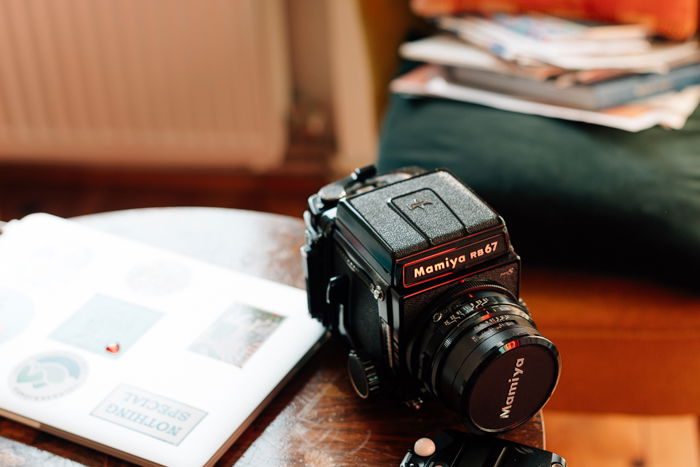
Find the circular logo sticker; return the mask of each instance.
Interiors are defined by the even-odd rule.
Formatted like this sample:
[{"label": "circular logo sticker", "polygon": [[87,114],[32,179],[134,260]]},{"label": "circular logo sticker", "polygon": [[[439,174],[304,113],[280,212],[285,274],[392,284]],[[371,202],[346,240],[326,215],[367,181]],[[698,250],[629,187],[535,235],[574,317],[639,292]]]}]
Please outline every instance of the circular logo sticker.
[{"label": "circular logo sticker", "polygon": [[32,301],[26,296],[12,289],[0,287],[0,344],[8,341],[20,334],[29,326],[32,318],[34,307]]},{"label": "circular logo sticker", "polygon": [[25,360],[18,365],[10,376],[10,386],[18,394],[28,399],[38,401],[58,398],[74,390],[83,383],[87,375],[87,365],[82,358],[72,353],[57,351],[38,354]]}]

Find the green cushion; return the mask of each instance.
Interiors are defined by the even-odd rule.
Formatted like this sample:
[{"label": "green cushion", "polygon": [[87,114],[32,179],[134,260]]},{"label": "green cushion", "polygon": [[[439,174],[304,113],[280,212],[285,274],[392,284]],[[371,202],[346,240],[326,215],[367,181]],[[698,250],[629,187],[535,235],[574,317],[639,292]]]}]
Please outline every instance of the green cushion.
[{"label": "green cushion", "polygon": [[450,168],[498,211],[505,219],[515,246],[525,262],[563,263],[577,267],[592,266],[610,271],[639,272],[666,280],[692,282],[695,278],[685,277],[700,265],[700,111],[696,111],[682,130],[666,130],[659,128],[633,133],[587,124],[507,112],[473,104],[430,98],[412,99],[393,95],[382,130],[378,166],[383,171],[409,165]]}]

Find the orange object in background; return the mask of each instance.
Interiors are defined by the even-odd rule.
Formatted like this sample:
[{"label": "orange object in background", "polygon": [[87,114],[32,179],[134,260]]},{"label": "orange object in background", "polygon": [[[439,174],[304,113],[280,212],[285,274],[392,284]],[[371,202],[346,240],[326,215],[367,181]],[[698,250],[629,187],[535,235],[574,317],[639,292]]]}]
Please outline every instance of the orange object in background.
[{"label": "orange object in background", "polygon": [[669,0],[661,2],[657,0],[411,0],[411,7],[417,14],[428,17],[463,12],[492,13],[498,12],[513,13],[538,12],[576,19],[603,21],[623,23],[636,23],[645,25],[654,33],[676,40],[686,40],[698,32],[699,0]]}]

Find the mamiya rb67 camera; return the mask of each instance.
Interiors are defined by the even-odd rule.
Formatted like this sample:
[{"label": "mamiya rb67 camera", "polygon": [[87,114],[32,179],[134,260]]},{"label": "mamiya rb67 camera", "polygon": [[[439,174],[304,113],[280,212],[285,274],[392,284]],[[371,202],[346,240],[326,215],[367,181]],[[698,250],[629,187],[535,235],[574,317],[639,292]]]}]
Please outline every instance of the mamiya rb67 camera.
[{"label": "mamiya rb67 camera", "polygon": [[305,212],[306,245],[302,248],[310,313],[349,344],[348,370],[356,392],[364,399],[375,393],[386,393],[410,402],[430,393],[460,415],[467,427],[476,433],[494,433],[509,430],[526,421],[543,406],[556,386],[561,361],[556,347],[539,333],[519,295],[520,259],[512,248],[503,219],[448,171],[407,168],[378,176],[373,165],[355,171],[351,176],[326,186],[309,198],[309,210]]}]

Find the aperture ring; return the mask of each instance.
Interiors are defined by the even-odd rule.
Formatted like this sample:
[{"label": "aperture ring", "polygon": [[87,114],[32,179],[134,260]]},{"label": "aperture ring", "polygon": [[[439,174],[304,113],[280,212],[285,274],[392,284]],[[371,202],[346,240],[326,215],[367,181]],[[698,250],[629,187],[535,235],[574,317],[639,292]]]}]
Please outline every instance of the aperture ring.
[{"label": "aperture ring", "polygon": [[[530,316],[518,300],[509,292],[498,284],[474,281],[463,284],[468,288],[462,289],[437,308],[430,321],[426,323],[428,328],[423,335],[422,342],[415,351],[414,358],[414,374],[425,383],[435,381],[434,372],[435,362],[439,361],[437,353],[444,353],[455,339],[464,327],[470,328],[483,325],[486,320],[493,319],[511,320],[508,318],[501,318],[501,314],[514,315],[526,320],[530,320]],[[427,385],[427,389],[434,393],[434,386]]]}]

